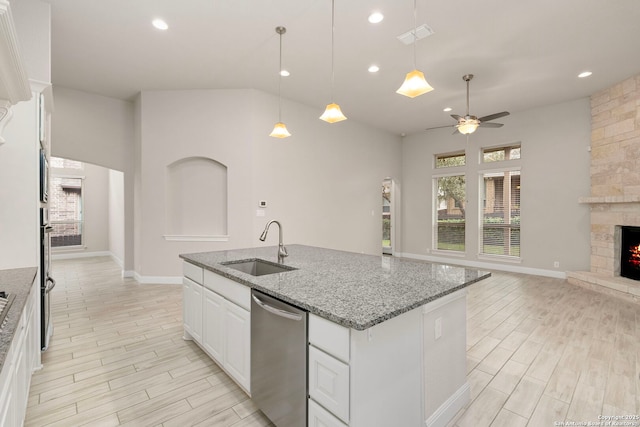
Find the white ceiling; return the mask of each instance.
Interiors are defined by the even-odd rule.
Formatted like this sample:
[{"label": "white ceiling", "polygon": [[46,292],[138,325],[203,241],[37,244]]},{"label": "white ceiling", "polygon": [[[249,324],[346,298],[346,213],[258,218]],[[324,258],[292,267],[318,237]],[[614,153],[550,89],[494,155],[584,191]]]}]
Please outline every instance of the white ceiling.
[{"label": "white ceiling", "polygon": [[[428,127],[455,124],[449,114],[465,114],[465,84],[461,77],[470,72],[476,76],[471,83],[471,114],[482,116],[505,110],[513,112],[584,97],[640,73],[640,2],[636,0],[541,0],[525,1],[503,0],[418,0],[418,25],[427,23],[436,33],[417,43],[417,64],[435,90],[412,100],[395,93],[407,72],[413,69],[412,45],[404,45],[395,38],[413,28],[413,0],[335,0],[335,100],[348,118],[399,134],[420,132]],[[331,100],[331,0],[48,0],[52,9],[52,84],[126,100],[143,90],[251,88],[278,94],[278,36],[274,27],[281,25],[288,29],[283,38],[283,65],[292,75],[282,80],[282,97],[318,108],[318,117]],[[154,17],[163,17],[171,28],[161,33],[150,25]],[[376,9],[384,13],[386,19],[375,25],[368,23],[367,16]],[[586,69],[594,72],[590,78],[578,79],[576,75]],[[373,63],[381,68],[377,74],[369,74],[366,68]],[[442,112],[446,106],[454,108],[451,113]],[[509,117],[497,121],[508,125]],[[286,108],[281,116],[287,124]]]}]

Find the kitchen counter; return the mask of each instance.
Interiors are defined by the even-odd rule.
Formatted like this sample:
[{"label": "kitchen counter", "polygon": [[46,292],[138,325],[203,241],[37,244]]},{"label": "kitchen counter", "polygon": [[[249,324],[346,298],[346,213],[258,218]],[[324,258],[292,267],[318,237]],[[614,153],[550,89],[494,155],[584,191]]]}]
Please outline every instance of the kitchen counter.
[{"label": "kitchen counter", "polygon": [[11,343],[15,333],[34,281],[37,271],[37,267],[27,267],[14,269],[0,270],[0,290],[15,295],[15,299],[12,304],[7,315],[5,327],[0,332],[0,370],[1,370]]},{"label": "kitchen counter", "polygon": [[367,255],[300,245],[287,245],[289,255],[284,264],[297,270],[261,276],[253,276],[220,264],[225,262],[256,258],[277,262],[277,246],[186,254],[179,255],[184,260],[237,282],[266,293],[345,327],[363,330],[461,289],[490,276],[489,272],[461,267],[383,256]]}]

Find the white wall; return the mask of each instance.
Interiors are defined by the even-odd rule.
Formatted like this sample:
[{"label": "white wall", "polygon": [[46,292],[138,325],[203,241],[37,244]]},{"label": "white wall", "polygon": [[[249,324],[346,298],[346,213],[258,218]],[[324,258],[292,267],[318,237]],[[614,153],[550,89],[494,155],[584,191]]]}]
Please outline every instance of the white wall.
[{"label": "white wall", "polygon": [[125,249],[125,221],[124,190],[124,172],[108,169],[108,176],[108,250],[121,266],[124,267]]},{"label": "white wall", "polygon": [[[479,129],[467,138],[461,135],[451,135],[451,129],[446,128],[408,136],[403,140],[403,252],[407,255],[428,259],[432,258],[432,194],[433,158],[434,154],[467,150],[467,248],[463,258],[443,256],[440,251],[436,256],[452,263],[464,263],[469,265],[490,264],[500,269],[514,269],[526,272],[561,276],[564,271],[583,270],[589,266],[589,207],[578,203],[578,197],[590,194],[589,158],[590,130],[590,108],[588,98],[513,114],[500,120],[506,125],[499,129]],[[478,240],[477,225],[479,221],[478,197],[479,193],[478,177],[479,147],[518,143],[522,143],[521,236],[522,263],[516,264],[493,260],[488,263],[478,257]],[[561,264],[559,268],[552,267],[555,260]]]},{"label": "white wall", "polygon": [[133,270],[134,248],[133,228],[134,192],[134,103],[87,93],[57,86],[53,90],[55,105],[55,112],[52,123],[52,155],[85,162],[124,172],[124,221],[125,235],[123,262],[125,271]]},{"label": "white wall", "polygon": [[[285,243],[298,243],[343,250],[379,255],[382,251],[382,182],[387,177],[401,178],[401,140],[399,136],[372,128],[351,120],[330,124],[317,119],[325,107],[312,108],[293,103],[283,103],[283,119],[292,135],[283,141],[268,136],[277,118],[277,99],[259,91],[255,95],[256,110],[261,113],[255,115],[254,134],[255,138],[252,151],[254,189],[250,205],[254,228],[249,240],[251,246],[277,244],[277,230],[273,228],[264,244],[257,240],[269,219],[282,220]],[[256,217],[259,200],[267,200],[266,217]]]},{"label": "white wall", "polygon": [[[124,177],[125,209],[125,256],[136,260],[127,268],[143,276],[179,276],[179,253],[276,244],[276,229],[271,232],[265,244],[256,240],[269,218],[283,221],[285,244],[300,243],[367,253],[379,253],[381,228],[380,185],[387,175],[397,180],[402,188],[402,244],[394,249],[407,256],[431,257],[431,187],[433,154],[468,148],[466,139],[445,129],[400,138],[350,121],[330,125],[318,120],[318,110],[283,100],[283,119],[294,136],[281,141],[267,136],[277,118],[277,98],[255,90],[151,91],[142,93],[134,104],[59,88],[55,91],[54,154],[87,161],[84,156],[103,160],[99,163],[133,171]],[[521,142],[523,147],[522,260],[518,265],[494,261],[495,266],[542,274],[584,269],[588,266],[588,207],[576,203],[579,196],[589,194],[589,166],[590,114],[587,99],[517,113],[500,120],[506,124],[502,129],[481,129],[469,138],[468,153],[477,153],[476,147]],[[167,164],[192,155],[215,159],[228,167],[229,238],[227,242],[165,242],[165,198],[164,183]],[[477,235],[468,238],[468,252],[464,258],[443,258],[449,262],[487,263],[477,257]],[[90,138],[91,128],[120,129],[122,136]],[[263,217],[256,216],[260,199],[269,202]],[[472,205],[478,196],[478,186],[470,186],[468,197]],[[81,131],[85,120],[100,122]],[[477,207],[469,206],[474,218],[479,214]],[[469,173],[477,176],[477,167],[470,166]],[[553,261],[560,261],[559,269],[553,269]],[[572,242],[568,251],[563,242]],[[71,137],[69,145],[62,137]]]},{"label": "white wall", "polygon": [[[181,275],[179,253],[255,246],[262,245],[258,238],[268,219],[278,219],[283,223],[285,243],[301,243],[377,254],[381,253],[381,184],[384,176],[400,176],[401,146],[399,137],[349,121],[331,125],[317,119],[321,111],[283,100],[283,118],[294,136],[280,141],[268,136],[277,118],[277,97],[253,90],[157,91],[143,92],[140,99],[140,123],[139,160],[136,200],[141,203],[136,211],[136,232],[140,233],[136,246],[136,272],[144,276],[177,276]],[[228,167],[228,242],[169,242],[164,240],[165,178],[166,166],[182,158],[194,156],[209,157]],[[258,200],[267,200],[268,204],[264,217],[257,217]],[[264,246],[277,244],[277,230],[273,230]]]}]

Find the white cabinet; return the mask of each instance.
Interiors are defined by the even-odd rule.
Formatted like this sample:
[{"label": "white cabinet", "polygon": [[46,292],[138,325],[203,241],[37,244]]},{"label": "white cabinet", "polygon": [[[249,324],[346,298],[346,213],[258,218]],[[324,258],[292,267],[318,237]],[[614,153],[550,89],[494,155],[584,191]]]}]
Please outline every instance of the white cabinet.
[{"label": "white cabinet", "polygon": [[39,286],[34,283],[22,313],[0,374],[0,426],[19,426],[23,425],[26,412],[29,390],[32,373],[36,366],[39,349],[35,343],[40,341],[36,331],[39,326],[35,309],[37,299],[39,295]]},{"label": "white cabinet", "polygon": [[227,301],[225,305],[224,320],[225,329],[224,350],[224,367],[237,381],[242,386],[247,390],[250,390],[250,312],[232,303]]},{"label": "white cabinet", "polygon": [[347,427],[347,425],[342,422],[328,411],[323,408],[312,400],[309,400],[308,411],[308,427]]},{"label": "white cabinet", "polygon": [[202,341],[202,329],[203,325],[202,304],[203,286],[185,277],[183,279],[183,317],[184,329],[186,333],[185,338],[187,339],[191,338],[200,344]]},{"label": "white cabinet", "polygon": [[343,327],[313,314],[309,314],[309,375],[308,426],[313,427],[352,427],[425,426],[434,427],[446,426],[455,415],[469,400],[469,386],[466,380],[465,357],[466,291],[463,289],[362,331]]},{"label": "white cabinet", "polygon": [[14,381],[13,379],[15,370],[13,356],[15,346],[11,344],[5,359],[0,377],[0,426],[8,426],[15,425],[16,409],[14,402]]},{"label": "white cabinet", "polygon": [[225,335],[224,330],[225,320],[224,316],[225,306],[225,299],[216,293],[208,289],[204,289],[203,300],[203,340],[202,344],[206,352],[218,362],[224,365],[224,339]]},{"label": "white cabinet", "polygon": [[250,387],[250,288],[189,263],[185,262],[183,269],[185,276],[183,280],[183,319],[185,332],[243,388],[249,393]]},{"label": "white cabinet", "polygon": [[322,351],[310,345],[309,350],[309,376],[308,381],[310,397],[345,422],[349,423],[349,365]]},{"label": "white cabinet", "polygon": [[362,331],[347,328],[312,314],[309,315],[309,426],[387,427],[392,425],[417,426],[424,423],[422,405],[422,319],[420,309],[416,309]]}]

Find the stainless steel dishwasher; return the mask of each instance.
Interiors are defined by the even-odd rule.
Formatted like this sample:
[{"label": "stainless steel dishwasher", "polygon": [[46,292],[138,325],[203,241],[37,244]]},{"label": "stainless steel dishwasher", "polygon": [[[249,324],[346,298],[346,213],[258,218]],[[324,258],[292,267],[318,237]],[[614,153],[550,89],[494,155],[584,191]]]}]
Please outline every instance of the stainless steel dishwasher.
[{"label": "stainless steel dishwasher", "polygon": [[303,427],[307,425],[307,312],[258,291],[252,289],[251,312],[251,392],[252,400],[277,427]]}]

